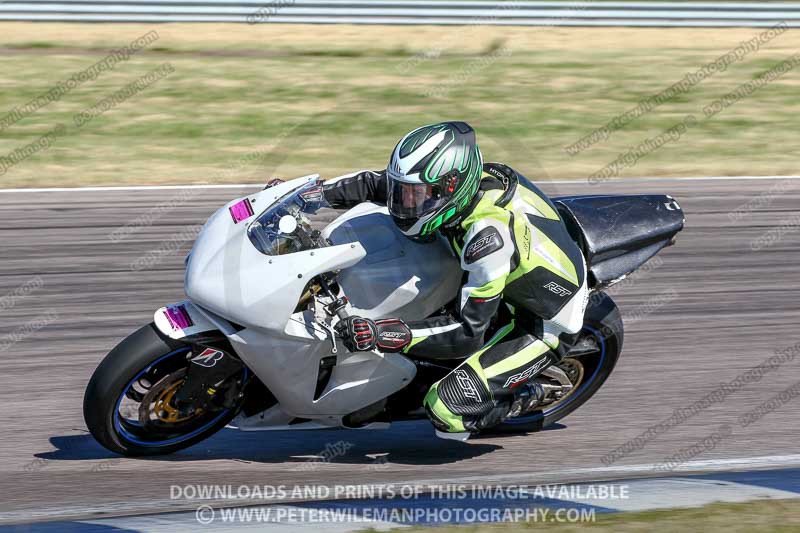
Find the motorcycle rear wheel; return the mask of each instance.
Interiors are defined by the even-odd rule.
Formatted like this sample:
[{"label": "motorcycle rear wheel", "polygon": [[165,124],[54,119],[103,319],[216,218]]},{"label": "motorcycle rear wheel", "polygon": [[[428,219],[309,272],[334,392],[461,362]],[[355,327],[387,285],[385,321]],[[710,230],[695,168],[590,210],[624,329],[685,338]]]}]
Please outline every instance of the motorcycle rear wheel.
[{"label": "motorcycle rear wheel", "polygon": [[562,400],[508,419],[485,433],[537,432],[559,421],[587,402],[601,387],[614,369],[622,350],[624,331],[620,313],[614,301],[607,294],[597,294],[591,299],[585,314],[584,326],[576,346],[565,356],[565,362],[578,361],[582,367],[579,382],[575,383],[573,391]]}]

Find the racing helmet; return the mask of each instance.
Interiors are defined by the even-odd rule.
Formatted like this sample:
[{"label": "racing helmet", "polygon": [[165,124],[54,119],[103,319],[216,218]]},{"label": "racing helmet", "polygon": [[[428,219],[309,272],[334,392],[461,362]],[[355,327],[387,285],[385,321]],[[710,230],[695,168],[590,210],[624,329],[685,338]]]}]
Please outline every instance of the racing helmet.
[{"label": "racing helmet", "polygon": [[401,231],[409,238],[423,241],[430,240],[441,226],[454,223],[470,204],[477,193],[481,176],[483,161],[477,143],[474,129],[464,122],[444,122],[421,127],[403,137],[393,150],[387,169],[388,188],[387,203],[390,214]]}]

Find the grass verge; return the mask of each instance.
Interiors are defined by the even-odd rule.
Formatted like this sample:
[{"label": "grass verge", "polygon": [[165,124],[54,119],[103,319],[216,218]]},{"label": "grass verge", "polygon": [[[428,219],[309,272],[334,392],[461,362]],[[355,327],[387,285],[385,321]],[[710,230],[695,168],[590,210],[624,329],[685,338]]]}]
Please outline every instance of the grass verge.
[{"label": "grass verge", "polygon": [[[160,38],[138,54],[7,127],[0,129],[0,187],[64,186],[220,182],[262,182],[272,176],[290,177],[313,171],[329,176],[358,169],[384,167],[392,146],[406,131],[423,124],[449,119],[463,119],[475,125],[486,159],[505,161],[533,178],[585,179],[631,148],[657,136],[691,113],[701,119],[689,132],[638,158],[619,172],[620,176],[797,174],[797,132],[800,128],[800,69],[792,70],[706,121],[702,108],[800,50],[800,31],[788,30],[712,76],[673,97],[577,155],[570,155],[565,148],[642,100],[656,94],[762,31],[751,29],[691,29],[428,27],[181,24],[128,25],[0,23],[0,118],[100,60],[108,49],[122,46],[151,30]],[[74,117],[167,62],[174,71],[114,106],[79,128]],[[66,129],[49,143],[40,140],[59,123]]]},{"label": "grass verge", "polygon": [[598,533],[626,533],[656,531],[660,533],[681,533],[696,531],[706,533],[748,533],[752,532],[775,533],[788,533],[800,530],[800,499],[788,500],[776,500],[731,504],[713,504],[698,508],[603,514],[598,514],[595,522],[581,523],[531,522],[525,523],[438,527],[432,528],[416,527],[404,530],[410,533],[502,533],[510,531],[546,531],[556,533],[568,533],[590,531]]}]

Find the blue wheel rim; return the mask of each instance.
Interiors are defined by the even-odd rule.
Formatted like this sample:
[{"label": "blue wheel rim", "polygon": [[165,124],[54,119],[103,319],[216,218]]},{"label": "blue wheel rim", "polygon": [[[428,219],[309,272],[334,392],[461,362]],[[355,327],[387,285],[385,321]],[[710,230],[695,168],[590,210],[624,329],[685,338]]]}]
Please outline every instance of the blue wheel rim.
[{"label": "blue wheel rim", "polygon": [[[125,439],[140,446],[149,447],[159,447],[173,445],[190,439],[209,429],[230,413],[230,409],[224,409],[216,416],[208,422],[200,427],[186,434],[173,438],[161,440],[144,440],[129,432],[121,422],[119,410],[121,404],[128,392],[139,379],[153,367],[165,360],[179,354],[184,354],[192,349],[189,347],[184,347],[171,352],[159,358],[137,374],[127,385],[117,400],[114,411],[114,426],[117,432]],[[135,426],[139,425],[138,421],[128,421],[126,418],[126,423]],[[244,371],[245,380],[247,376],[247,369],[245,366]]]}]

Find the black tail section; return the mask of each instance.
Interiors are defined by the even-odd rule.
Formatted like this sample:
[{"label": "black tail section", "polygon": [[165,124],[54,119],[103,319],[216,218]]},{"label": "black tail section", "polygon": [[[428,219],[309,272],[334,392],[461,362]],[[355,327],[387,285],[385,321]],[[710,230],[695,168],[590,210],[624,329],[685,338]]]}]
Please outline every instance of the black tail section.
[{"label": "black tail section", "polygon": [[602,289],[634,271],[665,247],[673,244],[675,235],[682,230],[684,225],[684,213],[676,201],[668,195],[615,195],[611,196],[576,196],[555,198],[554,201],[572,236],[580,244],[585,256],[589,273],[589,287]]}]

